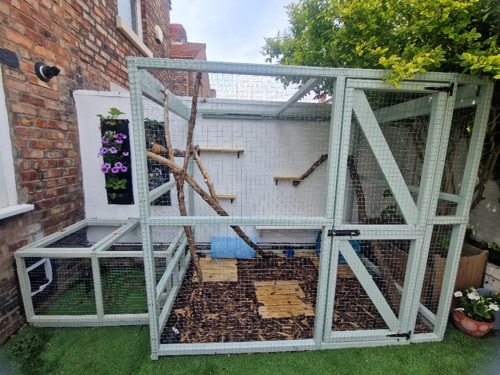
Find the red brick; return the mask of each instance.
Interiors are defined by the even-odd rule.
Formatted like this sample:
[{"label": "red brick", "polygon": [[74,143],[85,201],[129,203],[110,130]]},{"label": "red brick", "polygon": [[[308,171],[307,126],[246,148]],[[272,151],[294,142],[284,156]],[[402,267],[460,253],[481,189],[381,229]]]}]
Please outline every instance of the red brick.
[{"label": "red brick", "polygon": [[19,33],[8,28],[5,29],[6,37],[7,39],[16,44],[18,44],[23,47],[31,50],[33,47],[33,42],[29,39],[23,35]]},{"label": "red brick", "polygon": [[14,130],[15,135],[21,137],[33,138],[37,138],[41,137],[42,133],[43,132],[39,130],[34,128],[30,128],[18,127]]},{"label": "red brick", "polygon": [[40,174],[36,171],[27,171],[23,172],[20,172],[19,174],[20,178],[24,181],[28,181],[39,180],[40,178]]},{"label": "red brick", "polygon": [[31,146],[32,148],[43,149],[49,149],[53,147],[54,143],[53,141],[41,139],[37,139],[39,140],[32,140],[31,142]]},{"label": "red brick", "polygon": [[22,157],[26,159],[39,159],[44,158],[44,152],[40,150],[23,150],[22,153]]}]

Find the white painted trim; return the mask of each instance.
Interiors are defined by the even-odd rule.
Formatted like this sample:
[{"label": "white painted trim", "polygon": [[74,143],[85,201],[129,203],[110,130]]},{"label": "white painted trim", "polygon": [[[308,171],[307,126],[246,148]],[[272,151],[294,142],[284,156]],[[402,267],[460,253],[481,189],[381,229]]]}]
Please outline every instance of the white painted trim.
[{"label": "white painted trim", "polygon": [[[121,17],[117,15],[116,18],[116,26],[118,30],[122,32],[128,40],[138,48],[142,53],[148,57],[153,57],[153,54],[149,48],[142,42],[142,37],[136,34],[132,29]],[[140,21],[138,21],[138,29],[141,30]],[[140,20],[140,17],[137,19]]]},{"label": "white painted trim", "polygon": [[18,204],[18,200],[15,177],[14,162],[12,152],[12,145],[10,137],[10,133],[7,108],[5,95],[3,87],[3,78],[0,64],[0,220],[8,217],[30,211],[34,209],[34,205],[22,204]]},{"label": "white painted trim", "polygon": [[34,210],[34,205],[28,204],[18,204],[20,205],[16,205],[5,207],[0,209],[0,220],[16,215],[24,213],[30,211]]}]

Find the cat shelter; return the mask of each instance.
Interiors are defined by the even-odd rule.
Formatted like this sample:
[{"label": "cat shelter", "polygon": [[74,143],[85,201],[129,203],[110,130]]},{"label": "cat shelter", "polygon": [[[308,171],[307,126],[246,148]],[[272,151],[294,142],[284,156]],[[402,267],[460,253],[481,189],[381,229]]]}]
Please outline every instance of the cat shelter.
[{"label": "cat shelter", "polygon": [[[152,356],[310,350],[361,346],[394,345],[441,340],[444,333],[486,128],[493,86],[489,81],[469,76],[444,73],[421,73],[396,87],[383,81],[387,72],[375,70],[320,68],[141,58],[129,58],[130,140],[137,215],[90,218],[16,252],[18,270],[28,321],[40,326],[87,326],[148,324],[150,332]],[[163,75],[184,77],[191,90],[189,97],[175,96],[155,78]],[[212,89],[205,95],[199,94],[203,85]],[[113,205],[102,204],[113,215]]]}]

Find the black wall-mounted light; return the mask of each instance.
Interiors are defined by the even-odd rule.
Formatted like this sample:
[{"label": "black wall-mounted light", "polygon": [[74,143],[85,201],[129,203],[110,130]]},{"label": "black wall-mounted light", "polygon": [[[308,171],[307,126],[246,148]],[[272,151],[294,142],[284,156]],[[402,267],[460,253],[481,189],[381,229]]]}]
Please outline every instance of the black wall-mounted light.
[{"label": "black wall-mounted light", "polygon": [[38,61],[35,65],[35,72],[38,78],[43,81],[47,82],[52,78],[60,73],[60,69],[55,66],[50,67]]}]

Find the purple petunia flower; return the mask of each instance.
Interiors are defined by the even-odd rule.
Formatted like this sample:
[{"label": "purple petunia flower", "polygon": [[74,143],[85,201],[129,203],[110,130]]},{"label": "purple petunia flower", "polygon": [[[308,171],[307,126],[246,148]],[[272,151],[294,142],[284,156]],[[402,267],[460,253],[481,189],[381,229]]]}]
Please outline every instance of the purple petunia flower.
[{"label": "purple petunia flower", "polygon": [[125,134],[121,133],[117,133],[115,136],[116,139],[119,140],[123,140],[127,138],[127,136]]},{"label": "purple petunia flower", "polygon": [[123,152],[123,156],[128,156],[129,154],[129,152]]},{"label": "purple petunia flower", "polygon": [[151,182],[151,187],[152,189],[156,189],[156,185],[155,182]]},{"label": "purple petunia flower", "polygon": [[115,147],[111,147],[109,150],[110,153],[115,154],[117,153],[117,149]]},{"label": "purple petunia flower", "polygon": [[120,162],[116,162],[114,166],[114,167],[119,168],[120,168],[124,165]]},{"label": "purple petunia flower", "polygon": [[102,137],[101,139],[102,143],[107,144],[109,141],[110,140],[106,137]]},{"label": "purple petunia flower", "polygon": [[101,171],[104,173],[108,173],[111,166],[109,163],[104,163],[101,167]]},{"label": "purple petunia flower", "polygon": [[108,149],[106,147],[102,147],[99,152],[99,155],[103,156],[103,155],[107,153]]},{"label": "purple petunia flower", "polygon": [[157,182],[163,182],[163,178],[162,177],[158,177],[157,180]]},{"label": "purple petunia flower", "polygon": [[119,172],[120,172],[120,168],[114,167],[112,169],[111,167],[111,172],[115,174]]},{"label": "purple petunia flower", "polygon": [[123,142],[123,140],[119,139],[117,139],[116,142],[118,144],[122,144]]},{"label": "purple petunia flower", "polygon": [[123,166],[120,168],[122,172],[127,172],[128,168],[125,166]]}]

